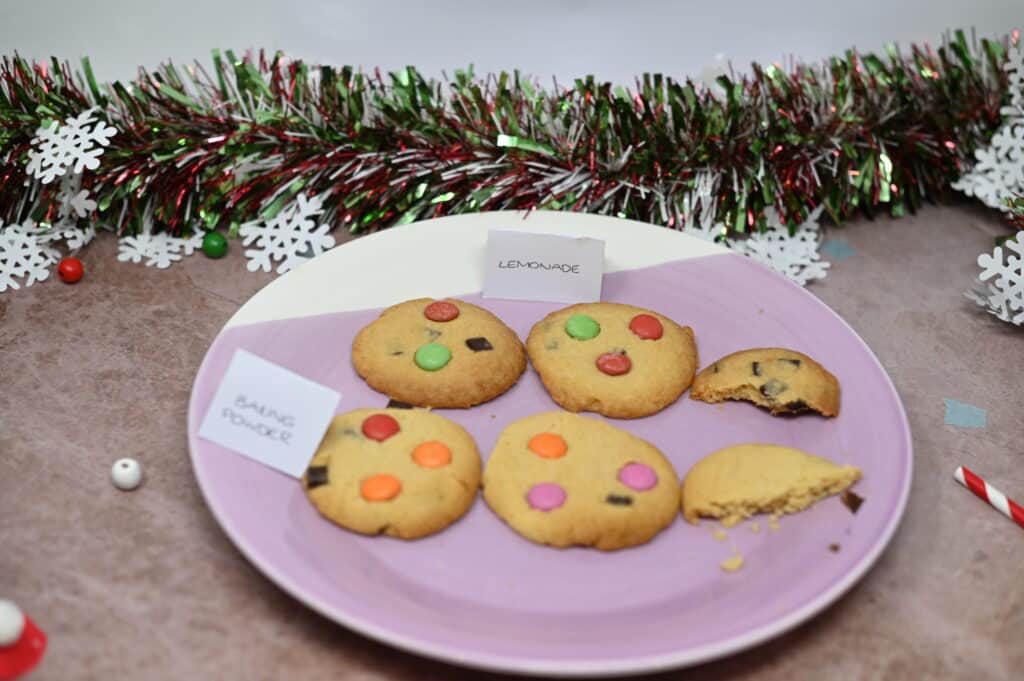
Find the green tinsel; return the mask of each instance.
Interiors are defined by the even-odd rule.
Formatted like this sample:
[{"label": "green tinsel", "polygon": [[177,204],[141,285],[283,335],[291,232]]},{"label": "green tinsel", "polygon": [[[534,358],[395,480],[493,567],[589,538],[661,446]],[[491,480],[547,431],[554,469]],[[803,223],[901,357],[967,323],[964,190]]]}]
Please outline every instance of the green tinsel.
[{"label": "green tinsel", "polygon": [[6,224],[55,219],[57,187],[39,183],[25,173],[32,139],[40,125],[65,120],[97,105],[101,118],[118,129],[97,170],[85,173],[81,184],[99,204],[93,222],[125,233],[151,223],[155,230],[231,229],[242,222],[277,213],[300,191],[322,197],[326,218],[357,232],[447,214],[496,209],[546,208],[605,213],[681,228],[704,214],[740,233],[762,224],[765,208],[775,207],[786,224],[797,225],[819,204],[837,223],[860,211],[900,215],[942,195],[998,125],[1007,84],[1002,70],[1007,40],[972,43],[960,32],[939,48],[915,47],[905,54],[892,47],[880,55],[849,52],[817,66],[752,65],[749,76],[719,78],[716,87],[645,73],[631,90],[583,77],[566,88],[545,89],[516,72],[479,78],[467,69],[444,81],[426,78],[412,67],[386,75],[271,58],[214,53],[212,68],[163,66],[128,83],[99,83],[86,60],[78,72],[52,59],[49,65],[6,56],[0,64],[0,217]]}]

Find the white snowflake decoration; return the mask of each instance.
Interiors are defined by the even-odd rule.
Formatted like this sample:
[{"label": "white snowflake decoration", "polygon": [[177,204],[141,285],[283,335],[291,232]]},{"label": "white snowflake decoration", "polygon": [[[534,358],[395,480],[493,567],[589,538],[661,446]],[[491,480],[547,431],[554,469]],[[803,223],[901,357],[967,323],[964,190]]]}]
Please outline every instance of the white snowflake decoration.
[{"label": "white snowflake decoration", "polygon": [[[995,248],[991,254],[984,253],[979,256],[977,261],[982,270],[974,288],[966,293],[967,297],[983,306],[1000,319],[1019,326],[1024,326],[1024,231],[1019,231],[1014,238],[1005,240],[1002,245]],[[1006,250],[1006,257],[1004,262],[1004,246]]]},{"label": "white snowflake decoration", "polygon": [[27,223],[22,225],[23,230],[35,237],[38,243],[50,245],[63,240],[69,251],[76,251],[91,242],[96,234],[95,228],[91,225],[81,228],[76,227],[72,224],[59,222],[52,226],[38,225]]},{"label": "white snowflake decoration", "polygon": [[33,148],[29,153],[28,173],[45,184],[50,184],[55,178],[64,176],[70,168],[73,173],[81,174],[85,169],[94,170],[99,166],[99,159],[117,129],[95,118],[97,108],[93,107],[67,120],[62,126],[56,121],[38,129],[32,142]]},{"label": "white snowflake decoration", "polygon": [[329,224],[318,224],[313,218],[322,212],[322,200],[318,197],[308,198],[300,193],[294,201],[268,221],[258,220],[244,223],[238,232],[243,238],[243,246],[255,246],[245,250],[244,254],[249,260],[246,267],[250,271],[271,271],[274,262],[279,262],[275,272],[282,274],[298,266],[310,258],[320,254],[334,246],[335,240],[329,233]]},{"label": "white snowflake decoration", "polygon": [[817,223],[823,207],[819,205],[795,231],[791,237],[788,227],[782,223],[777,212],[772,208],[766,209],[767,231],[757,232],[742,240],[731,240],[726,244],[734,250],[783,274],[793,281],[803,286],[813,280],[824,278],[830,263],[820,260],[819,249],[821,237]]},{"label": "white snowflake decoration", "polygon": [[86,218],[94,212],[97,206],[96,202],[89,198],[88,192],[81,189],[82,174],[70,174],[64,176],[61,181],[61,186],[56,198],[60,203],[58,210],[59,219],[61,223],[73,224],[77,219]]},{"label": "white snowflake decoration", "polygon": [[96,203],[88,198],[88,193],[81,189],[81,174],[68,174],[61,179],[61,187],[57,195],[58,205],[58,219],[51,225],[26,223],[23,227],[36,237],[40,243],[48,244],[63,241],[69,250],[76,251],[91,242],[96,234],[95,228],[91,223],[82,228],[78,227],[78,220],[89,216],[96,209]]},{"label": "white snowflake decoration", "polygon": [[974,196],[990,207],[1007,211],[1006,200],[1020,194],[1024,194],[1024,49],[1019,42],[1015,48],[1011,48],[1006,68],[1009,79],[1010,104],[1002,108],[1003,124],[993,137],[990,146],[975,152],[977,162],[973,168],[952,184],[953,188],[962,191],[969,196]]},{"label": "white snowflake decoration", "polygon": [[20,226],[12,225],[0,230],[0,292],[4,292],[8,289],[19,289],[22,284],[27,287],[38,281],[46,280],[50,273],[49,268],[60,257],[58,252],[40,243],[36,237]]},{"label": "white snowflake decoration", "polygon": [[192,236],[183,238],[174,237],[166,233],[151,234],[147,231],[135,236],[124,236],[119,241],[117,259],[122,262],[140,263],[145,260],[145,266],[154,266],[160,269],[166,269],[186,256],[192,255],[201,245],[204,234],[197,230]]}]

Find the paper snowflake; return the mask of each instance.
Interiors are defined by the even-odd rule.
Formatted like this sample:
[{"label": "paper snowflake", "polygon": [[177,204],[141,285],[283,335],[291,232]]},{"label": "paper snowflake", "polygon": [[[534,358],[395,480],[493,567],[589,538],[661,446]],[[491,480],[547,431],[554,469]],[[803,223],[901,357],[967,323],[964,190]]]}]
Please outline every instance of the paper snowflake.
[{"label": "paper snowflake", "polygon": [[82,228],[78,227],[78,220],[89,216],[95,209],[97,203],[88,198],[88,193],[81,189],[81,175],[71,174],[61,178],[61,187],[57,195],[57,220],[52,224],[43,223],[39,224],[29,223],[23,224],[22,228],[35,237],[39,243],[48,244],[63,241],[69,250],[75,251],[90,243],[96,234],[95,227],[89,224]]},{"label": "paper snowflake", "polygon": [[38,281],[46,280],[49,276],[49,268],[60,257],[58,252],[40,243],[36,237],[20,226],[12,225],[0,230],[0,293],[9,289],[19,289],[23,283],[26,288]]},{"label": "paper snowflake", "polygon": [[154,266],[160,269],[166,269],[186,256],[191,255],[200,248],[204,234],[197,230],[192,236],[183,238],[174,237],[166,233],[151,234],[147,231],[134,236],[124,236],[119,241],[117,259],[122,262],[140,263],[145,260],[145,266]]},{"label": "paper snowflake", "polygon": [[[964,295],[985,307],[993,314],[1002,320],[1017,325],[1024,325],[1024,231],[1019,231],[1013,239],[1008,239],[1000,246],[995,247],[991,254],[984,253],[979,256],[977,261],[982,270],[978,280],[973,288]],[[1006,250],[1006,256],[1004,261],[1004,246]]]},{"label": "paper snowflake", "polygon": [[250,271],[260,270],[270,272],[274,262],[279,262],[275,272],[282,274],[333,247],[336,241],[329,233],[330,225],[317,223],[313,218],[322,212],[322,200],[318,197],[308,198],[300,193],[294,201],[269,220],[258,220],[244,223],[238,232],[243,238],[243,246],[255,246],[245,250],[244,254],[249,260],[246,267]]},{"label": "paper snowflake", "polygon": [[59,203],[58,208],[58,216],[61,223],[73,224],[77,219],[86,218],[94,212],[97,206],[96,202],[89,198],[88,192],[81,189],[82,175],[77,173],[65,175],[61,180],[61,186],[56,198]]},{"label": "paper snowflake", "polygon": [[97,233],[91,224],[81,229],[72,224],[60,222],[53,225],[41,225],[27,224],[22,226],[23,230],[35,237],[39,244],[53,244],[62,240],[70,251],[76,251],[91,242]]},{"label": "paper snowflake", "polygon": [[97,108],[93,107],[68,120],[62,125],[55,121],[38,129],[32,143],[33,149],[29,151],[28,173],[45,184],[51,183],[55,178],[64,176],[70,168],[75,173],[82,173],[85,169],[94,170],[99,166],[99,158],[117,129],[95,118]]},{"label": "paper snowflake", "polygon": [[1005,69],[1009,78],[1010,105],[1002,108],[1003,124],[993,137],[989,147],[976,150],[975,157],[977,162],[972,169],[952,184],[953,188],[975,197],[991,207],[1007,211],[1007,200],[1024,193],[1024,51],[1019,43],[1016,48],[1011,50]]},{"label": "paper snowflake", "polygon": [[773,208],[766,209],[767,231],[757,232],[742,240],[730,240],[726,244],[734,250],[781,273],[802,286],[813,280],[825,278],[829,263],[820,259],[819,251],[821,235],[816,222],[823,209],[819,205],[795,231],[791,237],[788,227],[782,223],[777,212]]}]

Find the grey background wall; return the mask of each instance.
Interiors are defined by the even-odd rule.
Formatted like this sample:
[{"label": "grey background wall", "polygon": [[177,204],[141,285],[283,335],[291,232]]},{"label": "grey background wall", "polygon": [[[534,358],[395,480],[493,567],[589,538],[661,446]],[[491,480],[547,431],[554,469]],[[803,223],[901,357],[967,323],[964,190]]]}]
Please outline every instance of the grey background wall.
[{"label": "grey background wall", "polygon": [[1024,0],[773,0],[769,2],[745,0],[437,0],[431,3],[408,0],[208,0],[204,2],[127,0],[0,0],[0,50],[38,58],[53,55],[74,60],[88,54],[100,79],[128,78],[139,65],[153,66],[165,58],[184,63],[199,58],[207,62],[211,48],[265,48],[316,61],[391,69],[412,63],[433,76],[473,62],[478,72],[517,68],[547,80],[553,75],[564,81],[588,73],[627,85],[642,71],[659,71],[676,76],[695,75],[719,53],[743,68],[752,60],[817,59],[853,46],[863,50],[879,50],[886,42],[937,41],[948,28],[975,28],[980,36],[1002,34],[1024,23]]}]

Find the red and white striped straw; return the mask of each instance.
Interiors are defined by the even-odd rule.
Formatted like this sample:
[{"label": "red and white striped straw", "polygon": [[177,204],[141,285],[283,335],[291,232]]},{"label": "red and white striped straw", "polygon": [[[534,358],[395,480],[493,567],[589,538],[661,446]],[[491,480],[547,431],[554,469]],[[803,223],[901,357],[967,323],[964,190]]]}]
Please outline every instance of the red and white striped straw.
[{"label": "red and white striped straw", "polygon": [[980,477],[963,466],[959,466],[954,473],[954,478],[980,498],[1022,527],[1024,527],[1024,508],[1005,496],[1002,492],[990,485]]}]

